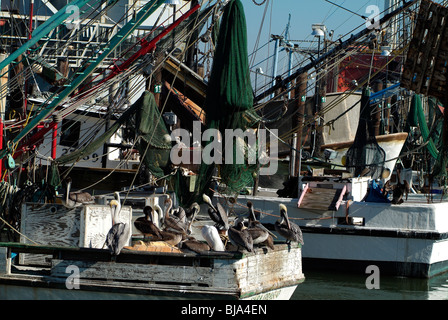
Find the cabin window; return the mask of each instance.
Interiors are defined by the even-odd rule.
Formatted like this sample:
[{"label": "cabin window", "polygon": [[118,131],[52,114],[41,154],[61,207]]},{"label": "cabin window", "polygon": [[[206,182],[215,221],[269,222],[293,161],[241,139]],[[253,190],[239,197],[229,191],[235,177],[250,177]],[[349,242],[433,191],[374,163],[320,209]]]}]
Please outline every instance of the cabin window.
[{"label": "cabin window", "polygon": [[364,226],[365,224],[365,222],[364,217],[348,217],[347,219],[344,217],[339,217],[338,220],[338,225],[347,225]]},{"label": "cabin window", "polygon": [[81,123],[78,121],[76,121],[65,119],[62,121],[61,132],[60,144],[61,146],[72,147],[77,147],[79,142],[80,134]]}]

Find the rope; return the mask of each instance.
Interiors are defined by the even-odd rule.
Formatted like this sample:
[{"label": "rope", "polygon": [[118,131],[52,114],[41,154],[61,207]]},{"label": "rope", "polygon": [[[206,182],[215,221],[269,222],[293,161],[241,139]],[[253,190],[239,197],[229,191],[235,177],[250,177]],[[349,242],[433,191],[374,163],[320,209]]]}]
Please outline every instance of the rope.
[{"label": "rope", "polygon": [[39,243],[38,243],[33,240],[29,238],[25,235],[16,229],[11,225],[4,219],[0,216],[0,220],[2,221],[10,228],[15,232],[22,236],[23,237],[27,240],[35,244],[35,245],[39,245]]}]

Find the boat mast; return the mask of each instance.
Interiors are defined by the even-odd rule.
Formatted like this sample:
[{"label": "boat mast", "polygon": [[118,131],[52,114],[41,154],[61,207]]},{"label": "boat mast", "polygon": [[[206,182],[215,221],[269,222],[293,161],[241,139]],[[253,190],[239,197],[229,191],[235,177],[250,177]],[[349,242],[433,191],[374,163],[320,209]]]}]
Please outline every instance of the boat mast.
[{"label": "boat mast", "polygon": [[[56,97],[52,101],[41,113],[31,120],[27,126],[13,139],[13,145],[17,143],[22,139],[45,118],[77,88],[81,85],[106,58],[114,50],[126,39],[133,33],[135,29],[143,23],[158,7],[164,3],[164,0],[154,0],[148,2],[142,7],[134,18],[133,18],[109,41],[108,46],[105,47],[101,55],[96,59],[82,72],[75,78],[73,82],[69,85]],[[9,150],[3,148],[0,152],[0,158],[5,157]],[[21,49],[28,46],[26,45],[33,40],[31,40],[21,47]],[[0,62],[0,68],[2,65]]]},{"label": "boat mast", "polygon": [[[370,28],[366,28],[357,34],[352,36],[348,39],[320,56],[320,57],[306,65],[298,69],[292,74],[265,91],[254,98],[255,103],[265,98],[274,92],[285,84],[290,82],[295,79],[301,74],[308,71],[324,61],[340,52],[348,47],[354,43],[359,39],[365,36],[375,30]],[[411,0],[406,2],[399,8],[386,15],[380,19],[379,24],[382,25],[389,21],[397,15],[410,7],[415,4],[419,0]]]}]

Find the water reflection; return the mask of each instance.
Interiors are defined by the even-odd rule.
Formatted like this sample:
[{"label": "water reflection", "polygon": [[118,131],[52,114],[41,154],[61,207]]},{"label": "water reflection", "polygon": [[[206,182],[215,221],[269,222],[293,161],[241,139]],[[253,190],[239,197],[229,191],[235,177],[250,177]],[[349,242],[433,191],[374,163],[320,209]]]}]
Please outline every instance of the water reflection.
[{"label": "water reflection", "polygon": [[399,277],[383,276],[380,277],[380,289],[376,290],[368,290],[365,283],[368,275],[355,275],[343,273],[317,272],[310,271],[305,273],[306,278],[305,282],[299,285],[293,295],[291,300],[396,300],[448,300],[448,273],[443,274],[429,279],[420,279]]}]

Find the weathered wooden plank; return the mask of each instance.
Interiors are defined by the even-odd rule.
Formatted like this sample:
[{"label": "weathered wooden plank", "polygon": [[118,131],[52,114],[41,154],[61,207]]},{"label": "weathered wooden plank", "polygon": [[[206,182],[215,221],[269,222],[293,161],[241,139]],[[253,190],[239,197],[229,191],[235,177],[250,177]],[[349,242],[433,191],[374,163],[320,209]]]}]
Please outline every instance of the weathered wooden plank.
[{"label": "weathered wooden plank", "polygon": [[[22,206],[21,231],[27,238],[21,236],[20,243],[30,243],[27,237],[40,244],[59,246],[79,246],[80,224],[80,215],[81,207],[69,209],[62,205],[58,204],[35,204],[27,203]],[[51,256],[43,255],[37,255],[19,254],[19,260],[21,264],[26,264],[49,265],[49,262],[45,261]]]},{"label": "weathered wooden plank", "polygon": [[447,28],[448,10],[447,8],[431,1],[423,0],[421,3],[416,25],[409,49],[401,81],[402,88],[403,87],[421,94],[430,95],[441,99],[445,93],[445,89],[447,85],[447,70],[446,66],[447,60],[445,54],[448,50]]},{"label": "weathered wooden plank", "polygon": [[[102,248],[106,238],[106,236],[112,225],[111,211],[109,205],[86,205],[70,209],[60,204],[39,204],[25,203],[22,208],[21,232],[28,238],[21,237],[20,242],[30,244],[29,238],[38,243],[44,245],[63,247],[77,247]],[[21,254],[19,260],[21,264],[50,265],[49,259],[52,257],[48,255],[37,255]],[[132,208],[128,206],[123,206],[119,214],[120,221],[126,222],[132,225]]]},{"label": "weathered wooden plank", "polygon": [[[98,248],[102,248],[105,242],[107,234],[112,226],[111,208],[107,205],[84,205],[80,215],[80,223],[81,227],[79,243],[79,247]],[[127,223],[132,227],[132,208],[129,206],[122,206],[119,215],[119,222]],[[130,240],[129,243],[125,245],[130,245]]]},{"label": "weathered wooden plank", "polygon": [[214,278],[214,274],[210,268],[203,267],[160,265],[105,262],[85,261],[64,260],[52,259],[51,276],[65,278],[73,273],[66,268],[76,266],[79,270],[80,278],[87,279],[100,279],[118,281],[116,280],[127,281],[136,281],[158,283],[175,283],[187,285],[204,285],[213,286]]},{"label": "weathered wooden plank", "polygon": [[0,274],[6,274],[6,275],[11,273],[11,258],[9,255],[9,253],[8,248],[3,248],[5,247],[1,248],[0,249]]},{"label": "weathered wooden plank", "polygon": [[336,210],[336,206],[342,191],[341,189],[312,188],[309,188],[304,196],[300,206],[302,208],[312,209],[327,210]]}]

